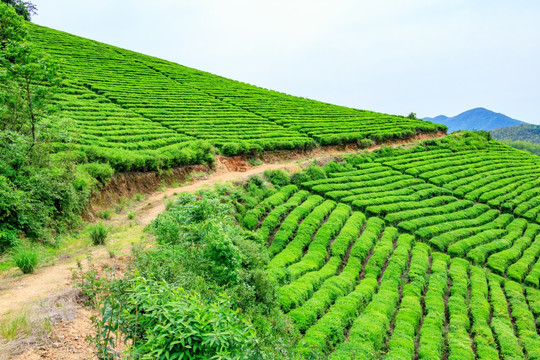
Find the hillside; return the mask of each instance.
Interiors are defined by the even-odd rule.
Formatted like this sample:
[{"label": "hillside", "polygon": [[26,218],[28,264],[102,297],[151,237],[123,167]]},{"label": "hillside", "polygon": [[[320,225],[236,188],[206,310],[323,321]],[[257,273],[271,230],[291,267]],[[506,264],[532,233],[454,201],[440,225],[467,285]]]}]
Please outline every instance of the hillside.
[{"label": "hillside", "polygon": [[540,144],[540,125],[524,124],[525,125],[514,126],[495,129],[490,131],[494,139],[501,140],[524,141],[535,144]]},{"label": "hillside", "polygon": [[[247,212],[245,224],[256,224],[251,217],[257,213],[256,231],[268,244],[272,257],[267,267],[270,277],[280,284],[278,300],[283,311],[289,314],[304,335],[295,350],[305,358],[319,351],[328,359],[376,358],[389,359],[472,359],[481,354],[481,358],[536,358],[540,344],[536,323],[539,312],[540,250],[539,159],[492,141],[468,135],[427,142],[410,150],[381,151],[348,159],[346,163],[325,165],[326,177],[301,182],[298,189],[292,185],[281,189],[288,194],[276,203],[279,193]],[[274,220],[277,216],[283,218],[281,228]]]},{"label": "hillside", "polygon": [[447,126],[449,132],[452,132],[460,130],[484,130],[488,131],[494,129],[524,124],[524,122],[513,119],[503,114],[497,113],[484,108],[476,108],[464,112],[453,117],[449,117],[442,115],[437,116],[433,118],[426,117],[424,120],[436,122]]},{"label": "hillside", "polygon": [[[0,358],[7,343],[23,359],[133,358],[150,359],[364,359],[411,360],[540,359],[540,158],[493,140],[487,132],[461,131],[444,137],[445,125],[329,104],[272,91],[47,28],[29,24],[33,43],[60,63],[65,79],[54,99],[62,117],[72,119],[71,141],[53,140],[50,160],[36,149],[33,169],[28,149],[8,152],[18,158],[0,158],[0,244],[14,253],[37,254],[28,275],[15,255],[1,258]],[[515,120],[479,107],[449,119],[442,115],[431,120],[455,126],[495,126]],[[65,304],[57,291],[68,288],[72,291],[70,318],[58,316]],[[70,330],[66,338],[63,327],[82,318],[86,328]],[[8,132],[0,148],[11,150],[14,137]],[[79,215],[96,205],[85,223]],[[62,219],[49,230],[46,220]],[[262,155],[268,156],[231,158],[226,155]],[[198,163],[165,172],[161,169]],[[78,354],[86,337],[85,356]],[[66,178],[62,187],[51,181]],[[40,200],[51,209],[41,212]],[[321,151],[303,151],[338,145]],[[76,347],[67,343],[76,338]]]},{"label": "hillside", "polygon": [[421,133],[429,133],[447,130],[444,126],[428,122],[338,106],[288,95],[235,81],[148,56],[107,45],[36,25],[32,25],[30,30],[33,43],[62,63],[67,81],[62,94],[57,100],[62,109],[62,115],[75,121],[75,146],[86,152],[90,160],[108,160],[119,170],[148,169],[207,161],[206,157],[210,150],[196,141],[207,141],[226,155],[232,155],[272,150],[303,150],[319,145],[357,144],[362,147],[392,139],[406,139]]}]

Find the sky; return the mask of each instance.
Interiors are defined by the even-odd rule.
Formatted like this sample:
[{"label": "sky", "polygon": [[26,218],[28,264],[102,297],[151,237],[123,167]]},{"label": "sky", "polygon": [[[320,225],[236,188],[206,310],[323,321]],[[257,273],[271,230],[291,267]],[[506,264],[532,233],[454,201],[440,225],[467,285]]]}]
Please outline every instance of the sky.
[{"label": "sky", "polygon": [[443,115],[453,116],[471,108],[484,107],[523,121],[540,124],[540,0],[273,0],[269,1],[255,0],[34,0],[39,12],[33,19],[35,23],[161,58],[237,80],[295,95],[347,106],[393,114],[406,115],[413,111],[420,117]]}]

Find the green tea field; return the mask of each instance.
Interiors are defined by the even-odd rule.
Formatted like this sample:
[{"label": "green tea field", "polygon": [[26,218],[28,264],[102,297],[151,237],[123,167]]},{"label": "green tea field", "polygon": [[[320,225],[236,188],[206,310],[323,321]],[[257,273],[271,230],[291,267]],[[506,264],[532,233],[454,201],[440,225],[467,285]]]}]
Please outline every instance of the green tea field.
[{"label": "green tea field", "polygon": [[[540,360],[540,157],[498,141],[485,131],[457,131],[447,135],[447,127],[410,116],[391,115],[330,104],[262,88],[31,23],[32,2],[2,1],[0,9],[0,253],[0,359],[271,360],[373,360]],[[406,61],[396,49],[392,49],[391,61]]]},{"label": "green tea field", "polygon": [[538,158],[491,141],[483,141],[467,145],[474,137],[458,136],[429,142],[410,150],[380,152],[348,158],[345,162],[326,164],[322,178],[285,186],[246,213],[242,222],[260,236],[271,254],[267,269],[269,277],[279,285],[278,300],[282,310],[290,316],[302,334],[295,350],[305,359],[315,353],[333,359],[539,359],[540,344],[538,320],[540,301],[540,204],[538,176],[540,170]]},{"label": "green tea field", "polygon": [[107,45],[36,25],[32,25],[30,32],[32,40],[39,48],[61,63],[66,80],[66,86],[56,100],[63,116],[74,121],[74,142],[78,148],[86,152],[91,160],[107,160],[119,171],[136,169],[147,170],[207,161],[210,147],[199,142],[206,141],[227,156],[273,150],[304,150],[319,145],[357,144],[361,147],[390,140],[407,139],[419,134],[446,131],[446,127],[425,121],[348,108],[292,96],[231,80],[162,60]]}]

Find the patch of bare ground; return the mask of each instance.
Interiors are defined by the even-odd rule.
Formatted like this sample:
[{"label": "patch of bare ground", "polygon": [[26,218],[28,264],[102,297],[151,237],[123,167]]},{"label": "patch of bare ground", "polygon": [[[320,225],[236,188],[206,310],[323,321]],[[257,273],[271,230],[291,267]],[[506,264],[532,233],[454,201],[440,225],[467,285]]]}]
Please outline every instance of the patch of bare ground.
[{"label": "patch of bare ground", "polygon": [[448,346],[449,348],[449,340],[448,335],[450,327],[450,316],[448,304],[452,285],[452,279],[449,273],[451,263],[449,262],[447,269],[447,286],[444,297],[445,316],[443,324],[444,346],[444,350],[442,358],[443,360],[447,360],[449,357]]},{"label": "patch of bare ground", "polygon": [[[73,286],[78,280],[73,274],[77,266],[73,261],[66,262],[38,269],[35,274],[12,278],[0,294],[0,325],[5,328],[16,327],[13,337],[8,340],[0,336],[0,360],[9,359],[25,360],[30,359],[60,359],[64,360],[87,359],[93,359],[94,347],[89,344],[87,338],[95,333],[90,318],[97,313],[94,309],[83,306],[80,289]],[[89,256],[80,262],[83,269],[88,269],[91,263],[98,272],[112,271],[118,274],[123,272],[130,257],[123,256],[111,258],[105,248],[98,248],[88,252]],[[10,280],[7,276],[3,281]]]},{"label": "patch of bare ground", "polygon": [[21,335],[9,342],[5,342],[0,345],[0,359],[26,360],[41,359],[65,359],[93,359],[94,348],[86,341],[87,337],[93,335],[94,331],[90,318],[96,312],[79,304],[80,290],[67,288],[55,295],[49,296],[30,307],[25,315],[31,329],[29,333]]}]

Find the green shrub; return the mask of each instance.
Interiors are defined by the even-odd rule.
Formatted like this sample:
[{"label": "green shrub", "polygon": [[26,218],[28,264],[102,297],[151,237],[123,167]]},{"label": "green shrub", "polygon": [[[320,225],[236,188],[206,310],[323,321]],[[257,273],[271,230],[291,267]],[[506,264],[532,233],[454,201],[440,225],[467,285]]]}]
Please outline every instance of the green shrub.
[{"label": "green shrub", "polygon": [[323,179],[327,177],[326,173],[320,166],[314,165],[312,165],[307,168],[306,173],[309,176],[310,180],[318,180]]},{"label": "green shrub", "polygon": [[111,177],[114,173],[114,169],[108,164],[101,163],[95,162],[91,162],[93,163],[88,163],[83,165],[84,169],[94,178],[104,184],[110,181]]},{"label": "green shrub", "polygon": [[130,210],[128,214],[128,219],[132,220],[135,219],[136,215],[134,211],[132,210]]},{"label": "green shrub", "polygon": [[243,152],[243,149],[241,144],[237,142],[232,142],[224,144],[221,148],[221,151],[224,156],[234,156],[239,154]]},{"label": "green shrub", "polygon": [[112,217],[112,213],[111,210],[107,209],[97,213],[96,216],[101,219],[105,219],[106,220],[111,218]]},{"label": "green shrub", "polygon": [[39,255],[37,250],[33,247],[21,246],[16,247],[13,251],[12,258],[14,262],[24,274],[29,274],[34,272],[39,262]]},{"label": "green shrub", "polygon": [[366,139],[361,139],[357,141],[358,148],[363,149],[368,148],[374,145],[374,142],[370,139],[364,138]]},{"label": "green shrub", "polygon": [[293,174],[290,179],[291,183],[296,185],[300,185],[305,182],[311,181],[311,178],[303,171],[301,171]]},{"label": "green shrub", "polygon": [[275,170],[266,170],[264,173],[264,178],[275,186],[279,187],[290,184],[290,179],[288,174],[282,170],[277,169]]},{"label": "green shrub", "polygon": [[0,226],[0,254],[7,250],[8,249],[14,247],[19,243],[17,235],[17,231],[7,226]]},{"label": "green shrub", "polygon": [[106,242],[111,228],[100,222],[92,226],[90,226],[89,231],[90,237],[94,245],[104,245]]},{"label": "green shrub", "polygon": [[103,319],[97,323],[98,331],[93,341],[97,346],[100,358],[111,358],[110,347],[114,331],[121,330],[132,343],[129,352],[137,358],[144,359],[233,359],[245,357],[246,352],[251,351],[255,343],[255,332],[251,324],[241,316],[239,312],[231,309],[229,297],[223,293],[213,301],[207,300],[196,292],[190,292],[163,282],[158,282],[135,276],[131,281],[112,283],[112,290],[107,298],[101,311]]}]

